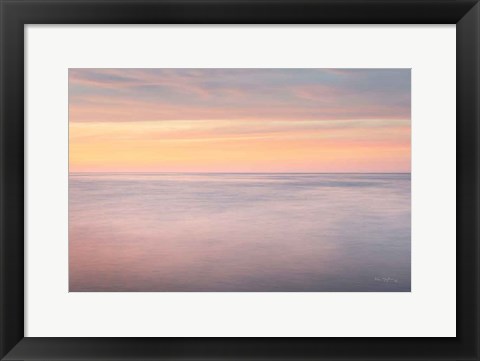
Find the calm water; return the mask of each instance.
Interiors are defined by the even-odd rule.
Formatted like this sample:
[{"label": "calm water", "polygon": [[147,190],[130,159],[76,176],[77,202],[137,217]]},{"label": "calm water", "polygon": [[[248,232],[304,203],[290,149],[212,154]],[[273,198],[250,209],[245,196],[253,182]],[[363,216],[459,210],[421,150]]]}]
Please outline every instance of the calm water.
[{"label": "calm water", "polygon": [[127,174],[84,174],[70,175],[69,208],[70,291],[374,291],[410,291],[410,174]]}]

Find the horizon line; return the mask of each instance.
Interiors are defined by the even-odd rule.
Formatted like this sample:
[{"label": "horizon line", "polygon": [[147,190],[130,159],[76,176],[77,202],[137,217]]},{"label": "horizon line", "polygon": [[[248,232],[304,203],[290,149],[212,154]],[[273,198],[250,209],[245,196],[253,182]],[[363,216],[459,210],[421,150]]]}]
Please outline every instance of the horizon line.
[{"label": "horizon line", "polygon": [[74,174],[411,174],[411,170],[410,172],[200,172],[196,171],[176,172],[161,172],[141,171],[143,172],[135,171],[131,172],[131,171],[97,172],[95,171],[71,172],[69,170],[69,175]]}]

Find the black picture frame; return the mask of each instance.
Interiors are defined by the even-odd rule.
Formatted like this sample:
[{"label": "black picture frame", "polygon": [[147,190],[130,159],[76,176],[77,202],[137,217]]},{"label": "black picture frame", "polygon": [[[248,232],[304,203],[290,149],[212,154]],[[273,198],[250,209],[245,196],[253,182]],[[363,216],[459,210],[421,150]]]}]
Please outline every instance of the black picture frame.
[{"label": "black picture frame", "polygon": [[[479,290],[478,184],[479,164],[479,44],[480,6],[477,0],[271,0],[170,0],[166,1],[156,0],[0,0],[1,22],[1,91],[0,104],[1,166],[0,195],[1,199],[0,270],[1,275],[0,324],[0,358],[4,360],[248,360],[479,360],[479,314],[478,310]],[[456,24],[457,96],[456,126],[457,130],[457,209],[457,337],[451,338],[34,338],[24,337],[24,118],[24,25],[29,24],[163,24],[444,24]]]}]

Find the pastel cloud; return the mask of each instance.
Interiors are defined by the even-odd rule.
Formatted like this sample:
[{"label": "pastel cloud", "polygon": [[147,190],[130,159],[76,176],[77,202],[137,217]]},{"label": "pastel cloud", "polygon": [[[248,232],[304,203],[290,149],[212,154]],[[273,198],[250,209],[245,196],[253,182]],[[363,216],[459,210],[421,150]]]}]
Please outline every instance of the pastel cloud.
[{"label": "pastel cloud", "polygon": [[70,121],[130,121],[192,119],[307,119],[410,119],[410,71],[406,69],[340,70],[304,69],[70,69]]},{"label": "pastel cloud", "polygon": [[410,172],[410,70],[406,69],[69,69],[70,171],[163,171],[346,172]]}]

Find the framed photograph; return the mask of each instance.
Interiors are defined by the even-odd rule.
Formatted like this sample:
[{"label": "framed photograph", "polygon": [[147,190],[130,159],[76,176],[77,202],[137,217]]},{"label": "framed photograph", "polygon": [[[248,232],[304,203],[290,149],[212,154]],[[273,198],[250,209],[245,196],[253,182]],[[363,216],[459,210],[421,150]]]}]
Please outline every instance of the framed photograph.
[{"label": "framed photograph", "polygon": [[38,1],[1,0],[1,264],[0,355],[2,360],[333,360],[479,360],[478,273],[480,6],[476,0],[400,1],[201,1],[122,0]]}]

